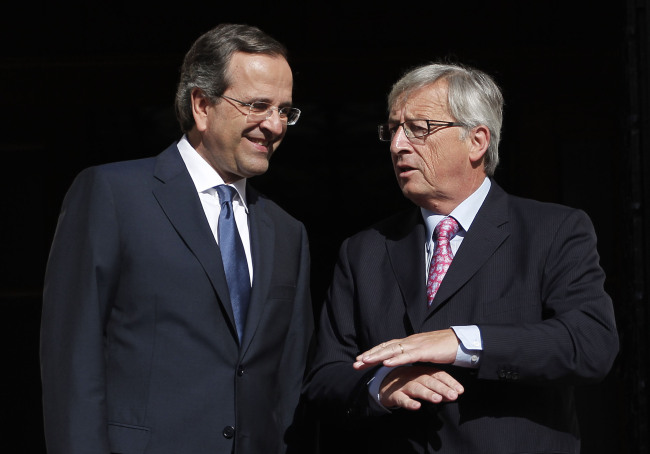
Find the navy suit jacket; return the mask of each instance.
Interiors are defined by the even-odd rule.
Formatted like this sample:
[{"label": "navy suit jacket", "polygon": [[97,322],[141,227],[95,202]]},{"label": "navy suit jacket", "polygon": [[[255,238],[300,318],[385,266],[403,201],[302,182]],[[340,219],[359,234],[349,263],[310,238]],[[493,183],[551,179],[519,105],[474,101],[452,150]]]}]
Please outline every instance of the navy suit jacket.
[{"label": "navy suit jacket", "polygon": [[[335,427],[337,431],[350,430],[354,433],[351,443],[336,444],[333,437],[325,437],[323,452],[496,454],[511,453],[578,453],[580,445],[572,385],[597,381],[608,373],[619,347],[611,300],[603,289],[605,276],[599,265],[595,234],[589,218],[579,210],[509,196],[495,182],[463,241],[439,289],[431,309],[427,309],[424,250],[425,227],[418,207],[390,218],[344,241],[321,319],[316,356],[305,390],[309,399],[319,405],[320,411],[349,424]],[[444,366],[466,389],[455,403],[426,404],[418,411],[397,410],[389,413],[369,398],[367,383],[375,371],[354,371],[351,366],[357,354],[385,341],[417,333],[475,324],[479,326],[484,346],[478,370]]]},{"label": "navy suit jacket", "polygon": [[41,334],[41,357],[46,441],[49,454],[140,453],[170,454],[241,453],[284,453],[296,410],[313,323],[309,286],[309,255],[304,226],[248,185],[247,193],[254,278],[248,315],[241,346],[238,339],[220,254],[191,178],[174,144],[157,157],[88,168],[77,177],[64,201],[46,271]]}]

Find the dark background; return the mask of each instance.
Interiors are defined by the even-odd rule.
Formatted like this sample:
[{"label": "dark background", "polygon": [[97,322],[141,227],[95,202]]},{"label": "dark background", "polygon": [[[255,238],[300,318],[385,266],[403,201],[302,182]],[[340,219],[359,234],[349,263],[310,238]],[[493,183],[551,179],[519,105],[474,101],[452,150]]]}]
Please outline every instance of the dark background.
[{"label": "dark background", "polygon": [[62,198],[75,175],[88,165],[155,155],[181,136],[173,112],[173,96],[183,55],[199,35],[222,21],[255,24],[288,46],[295,79],[294,104],[304,112],[298,125],[291,128],[266,174],[251,181],[307,225],[311,240],[314,303],[321,305],[341,240],[406,204],[393,177],[387,145],[376,141],[376,125],[385,119],[385,97],[391,85],[406,69],[436,60],[466,63],[491,73],[504,91],[506,106],[497,182],[513,194],[580,207],[591,216],[599,236],[599,251],[607,277],[607,289],[614,299],[622,349],[610,376],[601,384],[580,389],[577,393],[583,433],[583,453],[648,453],[648,299],[645,287],[650,283],[647,203],[650,192],[646,178],[650,148],[648,36],[650,0],[611,2],[605,6],[593,1],[504,2],[352,2],[346,3],[248,0],[230,3],[189,1],[170,5],[116,1],[77,5],[55,2],[24,2],[3,7],[0,16],[0,139],[2,216],[1,225],[0,299],[2,356],[2,429],[5,439],[21,446],[21,452],[43,452],[38,361],[38,335],[43,273]]}]

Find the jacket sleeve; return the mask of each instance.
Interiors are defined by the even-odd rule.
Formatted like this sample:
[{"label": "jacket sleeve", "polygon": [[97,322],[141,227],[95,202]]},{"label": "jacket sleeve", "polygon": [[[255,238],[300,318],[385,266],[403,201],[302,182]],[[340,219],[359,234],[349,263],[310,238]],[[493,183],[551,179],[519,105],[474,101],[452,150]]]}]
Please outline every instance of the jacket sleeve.
[{"label": "jacket sleeve", "polygon": [[[522,380],[537,382],[564,382],[576,384],[598,381],[608,373],[618,352],[618,339],[612,302],[604,289],[605,275],[599,264],[599,258],[596,247],[596,236],[591,222],[584,212],[570,209],[556,224],[556,229],[541,267],[540,294],[543,310],[543,318],[540,322],[517,324],[484,324],[479,326],[483,341],[483,352],[478,376],[483,379]],[[526,302],[512,301],[513,307]]]},{"label": "jacket sleeve", "polygon": [[346,239],[342,244],[330,287],[320,316],[315,357],[307,378],[305,392],[309,401],[315,404],[324,417],[336,419],[356,419],[385,412],[378,405],[372,406],[367,384],[375,373],[376,367],[366,371],[357,371],[351,367],[355,359],[362,350],[358,340],[355,294],[358,292],[349,258],[350,239]]},{"label": "jacket sleeve", "polygon": [[44,287],[40,347],[45,437],[49,454],[88,454],[109,453],[105,401],[104,326],[115,281],[118,258],[118,231],[113,202],[108,184],[99,177],[95,169],[88,169],[78,176],[65,197],[47,264]]},{"label": "jacket sleeve", "polygon": [[297,284],[291,323],[285,339],[285,346],[279,368],[282,378],[279,382],[281,386],[278,401],[279,412],[285,419],[283,426],[286,428],[285,441],[287,452],[294,453],[310,452],[313,433],[311,422],[306,420],[305,408],[299,398],[314,331],[314,320],[310,289],[310,258],[307,232],[301,223],[300,228],[300,247],[297,258],[299,262]]}]

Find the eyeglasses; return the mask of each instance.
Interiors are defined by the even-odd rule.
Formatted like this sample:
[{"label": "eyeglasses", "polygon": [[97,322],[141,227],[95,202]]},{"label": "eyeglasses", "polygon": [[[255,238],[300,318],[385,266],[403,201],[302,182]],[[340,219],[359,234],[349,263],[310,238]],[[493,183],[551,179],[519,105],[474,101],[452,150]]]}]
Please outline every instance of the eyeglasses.
[{"label": "eyeglasses", "polygon": [[288,125],[295,125],[300,117],[301,112],[299,109],[291,107],[283,107],[279,108],[265,102],[259,101],[248,103],[223,95],[219,97],[239,103],[241,105],[249,108],[248,118],[249,118],[255,121],[263,121],[271,117],[274,110],[277,110],[280,120]]},{"label": "eyeglasses", "polygon": [[421,138],[436,132],[438,129],[446,127],[465,126],[463,123],[455,122],[448,122],[435,120],[421,119],[416,119],[412,120],[409,120],[391,127],[390,124],[383,124],[378,126],[379,140],[389,142],[392,140],[398,129],[401,125],[403,127],[404,133],[408,139]]}]

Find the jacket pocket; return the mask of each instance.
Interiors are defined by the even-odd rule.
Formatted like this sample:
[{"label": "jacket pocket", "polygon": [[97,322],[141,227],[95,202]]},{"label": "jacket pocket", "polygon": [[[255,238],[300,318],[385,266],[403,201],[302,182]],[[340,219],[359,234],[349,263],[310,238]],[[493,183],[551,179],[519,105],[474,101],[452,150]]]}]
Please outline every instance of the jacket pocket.
[{"label": "jacket pocket", "polygon": [[114,423],[109,423],[108,430],[109,442],[111,453],[118,454],[143,454],[150,439],[150,429],[146,427]]}]

